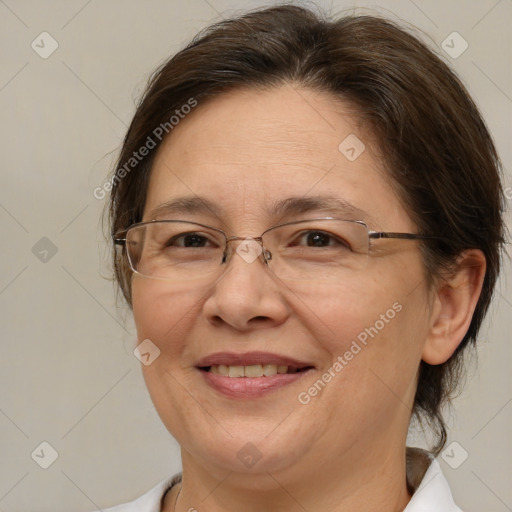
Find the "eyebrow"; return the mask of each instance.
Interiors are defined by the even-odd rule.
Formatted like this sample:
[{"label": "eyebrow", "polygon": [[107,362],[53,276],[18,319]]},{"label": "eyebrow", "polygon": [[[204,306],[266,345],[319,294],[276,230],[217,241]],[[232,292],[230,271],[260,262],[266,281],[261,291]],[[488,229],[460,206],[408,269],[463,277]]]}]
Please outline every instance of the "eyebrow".
[{"label": "eyebrow", "polygon": [[[277,201],[271,204],[268,212],[275,217],[283,219],[306,213],[322,212],[331,215],[343,215],[348,216],[353,220],[373,220],[371,216],[365,211],[355,206],[343,199],[333,196],[325,196],[296,196]],[[213,202],[203,197],[197,196],[182,196],[166,202],[158,206],[150,212],[150,218],[155,219],[161,216],[168,216],[174,214],[190,214],[214,216],[220,220],[222,217],[222,210]]]},{"label": "eyebrow", "polygon": [[186,213],[191,214],[208,214],[219,218],[221,217],[219,208],[214,203],[207,199],[197,196],[183,196],[171,200],[161,204],[151,211],[149,215],[150,219],[156,219],[160,216],[166,216],[174,214],[182,214]]},{"label": "eyebrow", "polygon": [[275,214],[287,217],[311,212],[320,211],[334,215],[347,215],[356,220],[362,220],[371,219],[370,215],[365,211],[353,205],[344,199],[333,196],[306,196],[300,197],[296,196],[275,202],[272,206],[272,210]]}]

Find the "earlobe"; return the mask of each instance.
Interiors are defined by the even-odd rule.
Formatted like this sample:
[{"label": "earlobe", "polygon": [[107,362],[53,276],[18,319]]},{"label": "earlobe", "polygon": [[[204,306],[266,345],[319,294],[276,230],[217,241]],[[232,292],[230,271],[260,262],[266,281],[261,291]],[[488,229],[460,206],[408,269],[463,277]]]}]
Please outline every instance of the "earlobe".
[{"label": "earlobe", "polygon": [[422,352],[422,358],[427,364],[438,365],[448,360],[455,351],[467,332],[482,289],[486,267],[485,256],[481,250],[471,249],[460,254],[450,276],[440,279],[435,294],[429,333]]}]

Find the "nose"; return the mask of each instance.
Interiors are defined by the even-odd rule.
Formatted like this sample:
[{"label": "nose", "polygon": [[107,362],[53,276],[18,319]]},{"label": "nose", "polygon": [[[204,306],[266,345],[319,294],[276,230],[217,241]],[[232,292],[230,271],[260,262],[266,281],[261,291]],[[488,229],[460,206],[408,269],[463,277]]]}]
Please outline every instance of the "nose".
[{"label": "nose", "polygon": [[289,310],[281,285],[265,263],[271,258],[270,253],[264,249],[261,243],[261,239],[251,238],[232,237],[227,241],[234,242],[224,256],[225,271],[213,285],[211,291],[203,306],[203,312],[210,323],[217,326],[227,325],[239,331],[246,331],[256,328],[265,328],[278,326],[284,322],[289,315]]}]

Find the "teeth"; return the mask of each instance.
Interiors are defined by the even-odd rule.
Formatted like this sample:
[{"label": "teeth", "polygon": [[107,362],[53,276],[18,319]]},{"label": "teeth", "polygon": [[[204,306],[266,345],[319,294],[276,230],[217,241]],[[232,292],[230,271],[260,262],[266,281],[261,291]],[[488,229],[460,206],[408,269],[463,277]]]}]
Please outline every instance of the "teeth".
[{"label": "teeth", "polygon": [[261,377],[264,375],[264,371],[262,367],[262,365],[252,365],[248,366],[244,366],[244,373],[245,377]]},{"label": "teeth", "polygon": [[264,365],[250,365],[246,366],[236,365],[231,366],[221,365],[211,366],[209,370],[212,373],[233,378],[246,377],[255,377],[272,376],[277,374],[296,373],[298,369],[282,365],[266,364]]},{"label": "teeth", "polygon": [[241,366],[236,365],[232,366],[228,366],[228,376],[231,377],[244,377],[244,366]]},{"label": "teeth", "polygon": [[269,376],[276,375],[278,371],[278,369],[276,365],[274,365],[268,364],[263,367],[263,373],[265,376]]}]

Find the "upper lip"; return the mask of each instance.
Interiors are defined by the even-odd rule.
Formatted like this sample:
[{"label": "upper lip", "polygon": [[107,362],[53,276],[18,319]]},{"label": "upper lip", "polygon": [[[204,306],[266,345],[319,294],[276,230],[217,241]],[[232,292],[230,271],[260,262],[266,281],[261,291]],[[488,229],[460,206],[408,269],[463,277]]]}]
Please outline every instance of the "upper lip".
[{"label": "upper lip", "polygon": [[220,365],[233,366],[237,365],[242,366],[274,364],[272,365],[285,366],[298,368],[313,367],[311,363],[293,358],[288,356],[265,352],[248,352],[244,353],[222,352],[217,352],[209,355],[201,359],[196,363],[196,367],[201,368]]}]

